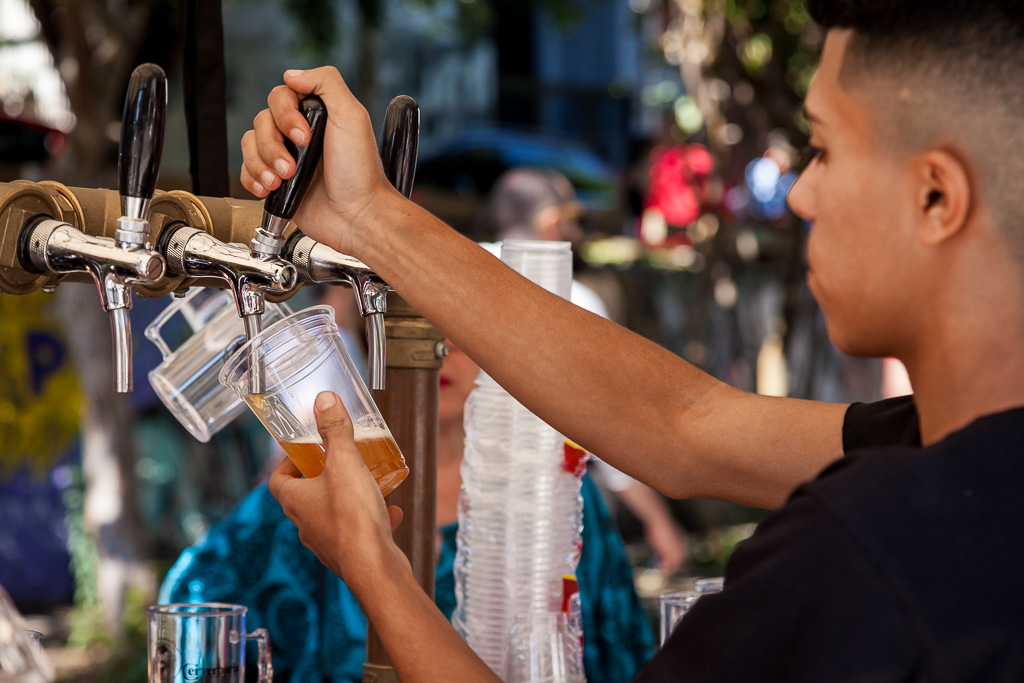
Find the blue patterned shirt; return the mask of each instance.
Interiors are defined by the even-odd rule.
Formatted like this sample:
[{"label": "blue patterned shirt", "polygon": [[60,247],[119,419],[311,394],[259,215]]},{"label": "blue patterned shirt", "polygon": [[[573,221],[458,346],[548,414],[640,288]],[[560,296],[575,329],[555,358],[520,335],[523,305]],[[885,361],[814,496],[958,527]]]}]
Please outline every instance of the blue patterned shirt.
[{"label": "blue patterned shirt", "polygon": [[[228,602],[248,606],[246,629],[268,628],[276,680],[297,683],[359,683],[365,656],[366,618],[343,581],[325,568],[300,542],[297,530],[263,484],[248,495],[230,515],[210,529],[206,537],[185,551],[169,572],[160,591],[160,602]],[[653,652],[653,636],[650,623],[633,588],[631,568],[601,495],[589,476],[584,476],[582,490],[584,505],[583,547],[577,572],[582,604],[585,672],[589,683],[616,683],[630,680]],[[457,524],[442,528],[443,541],[436,571],[435,602],[448,619],[456,606],[453,570]],[[255,646],[248,651],[249,666],[255,666]]]}]

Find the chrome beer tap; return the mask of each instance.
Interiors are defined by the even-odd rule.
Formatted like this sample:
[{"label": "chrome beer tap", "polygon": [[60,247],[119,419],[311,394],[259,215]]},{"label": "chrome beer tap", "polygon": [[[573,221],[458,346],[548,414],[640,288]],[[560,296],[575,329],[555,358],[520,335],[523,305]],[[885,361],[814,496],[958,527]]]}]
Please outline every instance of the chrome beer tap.
[{"label": "chrome beer tap", "polygon": [[113,341],[115,390],[122,393],[132,391],[132,348],[129,312],[132,305],[132,286],[138,283],[154,284],[164,275],[166,263],[150,248],[148,214],[156,183],[162,151],[167,102],[167,82],[163,70],[155,64],[142,64],[133,71],[125,101],[119,149],[119,187],[122,215],[118,220],[114,238],[87,235],[72,225],[41,214],[26,222],[19,235],[18,256],[23,267],[30,272],[56,274],[88,272],[97,285],[104,310],[110,314]]},{"label": "chrome beer tap", "polygon": [[238,314],[245,321],[247,339],[259,332],[259,326],[251,329],[252,321],[259,321],[264,311],[266,293],[282,294],[289,292],[297,282],[296,268],[285,260],[275,257],[261,258],[253,255],[246,244],[222,242],[205,231],[194,228],[180,221],[174,221],[163,228],[157,243],[157,251],[166,258],[168,274],[187,277],[218,277],[228,283],[234,297]]},{"label": "chrome beer tap", "polygon": [[[322,155],[324,136],[327,120],[327,109],[320,98],[311,94],[305,96],[299,104],[310,128],[310,141],[299,148],[286,137],[283,142],[296,163],[296,169],[291,178],[282,181],[281,185],[265,198],[262,224],[254,232],[249,248],[253,257],[264,260],[275,259],[281,255],[285,243],[284,230],[300,204],[312,181]],[[247,337],[251,338],[261,330],[261,317],[247,312],[244,318]]]},{"label": "chrome beer tap", "polygon": [[[297,267],[301,280],[311,283],[342,282],[351,286],[356,296],[358,311],[367,321],[368,375],[371,389],[385,389],[385,332],[383,317],[386,312],[387,292],[392,289],[366,265],[354,257],[340,253],[304,235],[296,229],[288,239],[283,253]],[[419,126],[419,110],[414,98],[400,95],[389,102],[380,144],[380,154],[387,179],[404,195],[410,197],[414,178],[418,148]]]}]

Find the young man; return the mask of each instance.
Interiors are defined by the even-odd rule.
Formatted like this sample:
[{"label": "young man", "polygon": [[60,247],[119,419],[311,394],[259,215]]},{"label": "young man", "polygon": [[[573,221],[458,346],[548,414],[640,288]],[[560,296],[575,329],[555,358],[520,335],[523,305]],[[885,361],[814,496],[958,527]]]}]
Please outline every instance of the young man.
[{"label": "young man", "polygon": [[[1024,481],[1024,263],[1024,195],[1015,186],[1024,173],[1024,9],[1022,1],[811,0],[809,10],[830,32],[805,105],[819,154],[790,191],[792,209],[813,223],[808,244],[809,285],[825,311],[832,340],[848,354],[895,356],[906,365],[916,396],[879,405],[851,407],[753,396],[720,385],[665,351],[532,287],[388,187],[380,169],[367,116],[332,69],[289,74],[243,141],[245,185],[260,195],[292,171],[279,130],[301,145],[307,132],[297,112],[294,91],[320,93],[331,113],[322,176],[296,218],[308,234],[365,261],[531,410],[617,467],[673,496],[704,495],[764,505],[789,501],[737,550],[728,568],[725,591],[701,600],[639,676],[639,681],[1024,681],[1024,546],[1015,538],[1024,507],[1019,491]],[[414,583],[389,535],[401,511],[387,510],[355,452],[345,412],[325,393],[318,412],[329,455],[324,476],[305,481],[285,462],[270,486],[322,562],[345,577],[390,649],[402,681],[494,680]],[[802,486],[837,455],[859,449]]]}]

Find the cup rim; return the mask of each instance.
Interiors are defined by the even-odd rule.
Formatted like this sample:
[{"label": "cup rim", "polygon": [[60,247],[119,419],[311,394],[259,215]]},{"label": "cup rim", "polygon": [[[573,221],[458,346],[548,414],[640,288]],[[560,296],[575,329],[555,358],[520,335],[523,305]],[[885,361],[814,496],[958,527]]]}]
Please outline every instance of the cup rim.
[{"label": "cup rim", "polygon": [[507,246],[512,249],[516,249],[536,253],[558,253],[571,252],[571,242],[559,240],[548,240],[513,238],[502,239],[502,247]]},{"label": "cup rim", "polygon": [[[150,615],[189,616],[195,617],[243,615],[249,610],[246,606],[230,603],[208,602],[194,602],[190,603],[168,603],[147,606],[146,610]],[[194,609],[198,607],[208,609],[208,612],[189,612],[188,609]]]},{"label": "cup rim", "polygon": [[241,345],[224,362],[218,375],[219,382],[227,387],[232,389],[232,383],[227,379],[231,372],[238,364],[242,358],[247,357],[251,348],[257,343],[261,343],[269,337],[277,334],[283,329],[299,320],[326,316],[333,325],[335,320],[335,310],[330,305],[322,304],[305,308],[291,314],[277,321],[261,331],[257,336]]}]

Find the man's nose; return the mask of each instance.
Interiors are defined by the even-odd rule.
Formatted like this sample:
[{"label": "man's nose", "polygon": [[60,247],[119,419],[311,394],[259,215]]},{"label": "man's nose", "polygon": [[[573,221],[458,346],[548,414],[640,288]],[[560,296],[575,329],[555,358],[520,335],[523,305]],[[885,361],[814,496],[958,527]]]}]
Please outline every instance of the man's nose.
[{"label": "man's nose", "polygon": [[787,194],[787,203],[792,211],[801,218],[807,221],[813,221],[816,213],[816,202],[814,191],[815,180],[811,177],[814,173],[813,165],[803,171],[792,185]]}]

